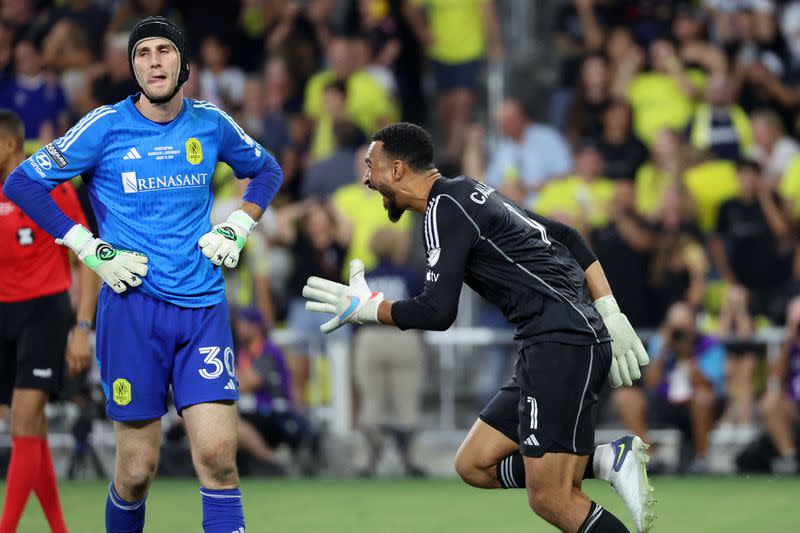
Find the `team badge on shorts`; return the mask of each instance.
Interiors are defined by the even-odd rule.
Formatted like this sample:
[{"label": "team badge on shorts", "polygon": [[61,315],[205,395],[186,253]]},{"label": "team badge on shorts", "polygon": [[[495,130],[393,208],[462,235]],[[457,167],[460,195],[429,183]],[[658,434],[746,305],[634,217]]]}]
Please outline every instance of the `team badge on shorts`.
[{"label": "team badge on shorts", "polygon": [[187,159],[191,164],[196,165],[203,161],[203,157],[202,146],[200,142],[197,138],[192,137],[187,140],[185,144],[186,154]]},{"label": "team badge on shorts", "polygon": [[113,398],[115,403],[121,406],[129,404],[132,398],[132,390],[130,382],[123,378],[118,378],[113,383]]}]

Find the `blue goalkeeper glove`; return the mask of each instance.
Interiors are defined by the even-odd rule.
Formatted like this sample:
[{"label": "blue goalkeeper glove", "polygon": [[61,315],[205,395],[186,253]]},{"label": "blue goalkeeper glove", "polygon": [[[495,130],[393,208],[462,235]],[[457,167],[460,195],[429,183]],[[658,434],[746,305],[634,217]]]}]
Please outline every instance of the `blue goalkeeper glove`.
[{"label": "blue goalkeeper glove", "polygon": [[362,260],[356,259],[350,262],[350,280],[349,285],[345,285],[317,277],[309,277],[306,285],[303,289],[302,295],[309,300],[305,303],[305,308],[310,311],[333,314],[334,317],[320,326],[320,330],[324,333],[330,333],[347,323],[364,324],[378,324],[378,307],[384,299],[383,293],[370,291],[364,277],[364,266]]},{"label": "blue goalkeeper glove", "polygon": [[214,226],[211,231],[200,237],[198,244],[202,252],[214,264],[218,266],[223,264],[229,268],[234,268],[238,264],[240,252],[244,246],[246,239],[257,223],[241,209],[232,213],[225,222]]},{"label": "blue goalkeeper glove", "polygon": [[128,286],[133,287],[139,286],[142,282],[141,278],[147,274],[148,268],[147,264],[148,260],[147,256],[138,252],[127,250],[117,249],[103,240],[93,237],[91,232],[79,224],[75,224],[62,239],[56,239],[57,243],[68,247],[73,250],[81,261],[92,270],[110,287],[117,293],[125,292]]},{"label": "blue goalkeeper glove", "polygon": [[611,294],[595,300],[594,305],[601,316],[612,339],[612,360],[608,380],[609,384],[614,388],[622,386],[631,386],[633,381],[641,377],[640,367],[649,364],[649,357],[641,341],[625,315],[621,313],[615,298]]}]

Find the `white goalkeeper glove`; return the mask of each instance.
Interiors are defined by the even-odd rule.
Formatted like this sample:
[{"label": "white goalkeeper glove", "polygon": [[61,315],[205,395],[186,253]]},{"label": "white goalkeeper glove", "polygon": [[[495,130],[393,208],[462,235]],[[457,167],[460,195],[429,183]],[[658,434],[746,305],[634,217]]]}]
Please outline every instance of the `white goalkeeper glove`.
[{"label": "white goalkeeper glove", "polygon": [[234,268],[238,263],[240,253],[249,234],[257,223],[241,209],[232,213],[225,222],[214,226],[211,231],[201,236],[197,243],[205,256],[210,259],[212,263],[218,266],[223,264],[229,268]]},{"label": "white goalkeeper glove", "polygon": [[349,286],[313,276],[308,278],[306,286],[302,289],[302,295],[309,300],[305,303],[305,308],[310,311],[333,314],[334,317],[320,326],[320,330],[324,333],[329,333],[337,329],[346,323],[367,324],[378,324],[378,309],[380,302],[384,300],[384,295],[380,292],[372,292],[367,285],[364,276],[364,266],[362,260],[355,259],[350,262],[350,277]]},{"label": "white goalkeeper glove", "polygon": [[601,316],[612,339],[612,361],[608,379],[610,386],[616,388],[622,386],[631,386],[633,381],[641,377],[640,367],[649,364],[649,357],[641,341],[630,324],[626,316],[621,313],[615,298],[610,294],[595,301],[594,305]]},{"label": "white goalkeeper glove", "polygon": [[133,287],[139,286],[142,282],[141,278],[147,274],[148,268],[147,264],[148,260],[147,256],[138,252],[127,250],[117,249],[108,243],[98,238],[94,238],[91,232],[79,224],[75,224],[62,239],[56,239],[57,243],[68,247],[74,251],[78,257],[85,265],[98,274],[103,281],[117,293],[125,292],[128,286]]}]

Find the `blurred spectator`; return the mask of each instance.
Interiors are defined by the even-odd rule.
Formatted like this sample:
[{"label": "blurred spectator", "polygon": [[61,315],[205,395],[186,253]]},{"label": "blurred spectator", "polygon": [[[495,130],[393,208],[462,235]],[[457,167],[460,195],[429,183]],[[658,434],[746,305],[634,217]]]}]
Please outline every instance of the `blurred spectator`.
[{"label": "blurred spectator", "polygon": [[730,88],[731,79],[722,71],[718,71],[710,76],[706,93],[706,102],[698,105],[687,131],[688,142],[695,148],[701,150],[710,150],[716,157],[733,161],[740,159],[749,153],[753,142],[753,134],[750,120],[744,111],[732,102]]},{"label": "blurred spectator", "polygon": [[338,189],[353,182],[354,162],[357,148],[362,145],[366,139],[363,134],[351,121],[338,121],[333,124],[334,149],[327,157],[310,165],[303,179],[301,194],[301,199],[312,197],[324,200],[331,196]]},{"label": "blurred spectator", "polygon": [[238,404],[241,415],[238,426],[240,447],[261,462],[255,473],[281,474],[283,469],[274,462],[274,449],[284,443],[295,453],[302,444],[312,438],[308,420],[296,409],[292,394],[292,380],[284,353],[269,337],[268,329],[264,327],[265,320],[256,309],[247,308],[234,311],[234,329],[238,348],[236,356],[236,374],[239,385],[240,397]]},{"label": "blurred spectator", "polygon": [[772,459],[771,467],[774,474],[798,474],[798,457],[795,433],[798,417],[798,406],[800,406],[800,298],[795,298],[788,304],[785,331],[786,339],[781,348],[779,357],[774,361],[769,371],[767,391],[761,402],[761,412],[764,418],[767,432],[777,451],[777,457]]},{"label": "blurred spectator", "polygon": [[328,22],[334,2],[330,0],[311,0],[307,2],[301,2],[297,0],[275,0],[266,2],[264,7],[267,12],[267,48],[271,56],[279,55],[286,58],[287,64],[291,72],[291,78],[297,81],[297,90],[301,91],[313,75],[319,70],[323,50],[328,48],[331,38]]},{"label": "blurred spectator", "polygon": [[550,180],[565,176],[572,170],[572,161],[569,148],[562,136],[552,127],[532,122],[519,100],[507,97],[495,110],[495,120],[502,139],[489,157],[485,178],[487,184],[499,190],[514,200],[530,199]]},{"label": "blurred spectator", "polygon": [[724,71],[727,67],[727,60],[722,50],[708,42],[707,37],[706,18],[699,8],[685,1],[675,2],[676,6],[675,16],[672,23],[672,36],[675,42],[680,57],[684,65],[688,67],[696,67],[711,74]]},{"label": "blurred spectator", "polygon": [[13,28],[0,18],[0,84],[4,84],[5,80],[13,75],[12,66],[12,61],[14,53],[14,33]]},{"label": "blurred spectator", "polygon": [[753,149],[753,156],[761,166],[764,176],[773,184],[777,183],[788,167],[793,157],[800,152],[800,144],[786,133],[778,115],[773,110],[759,110],[752,115],[752,122],[755,145]]},{"label": "blurred spectator", "polygon": [[325,104],[325,89],[334,81],[344,82],[346,96],[345,109],[346,117],[353,121],[369,136],[381,126],[396,119],[397,110],[391,97],[375,78],[362,69],[357,69],[351,40],[343,36],[337,36],[330,39],[326,52],[329,67],[312,76],[306,87],[303,109],[304,115],[317,122],[326,113]]},{"label": "blurred spectator", "polygon": [[[57,26],[62,25],[73,26],[81,30],[88,42],[89,49],[93,59],[100,59],[103,46],[104,31],[110,19],[107,6],[99,5],[103,3],[90,0],[64,0],[50,10],[47,25],[47,32],[53,35]],[[54,51],[70,44],[66,42],[70,37],[70,33],[61,31],[53,44]],[[45,46],[45,55],[47,56],[48,47]]]},{"label": "blurred spectator", "polygon": [[587,143],[582,146],[576,154],[574,174],[550,182],[542,188],[534,203],[534,211],[543,215],[573,226],[586,233],[589,229],[606,225],[609,220],[609,205],[614,194],[614,182],[602,176],[603,161],[595,144]]},{"label": "blurred spectator", "polygon": [[550,123],[561,130],[568,125],[568,113],[574,94],[574,87],[580,83],[581,62],[587,54],[593,54],[601,50],[605,39],[605,29],[613,17],[614,11],[602,2],[591,0],[576,0],[572,2],[566,2],[561,6],[557,15],[556,27],[557,31],[557,43],[561,58],[559,83],[551,103]]},{"label": "blurred spectator", "polygon": [[590,233],[590,242],[601,264],[617,299],[625,310],[625,314],[634,327],[646,327],[654,325],[650,310],[650,302],[644,296],[648,290],[648,267],[650,255],[655,242],[655,236],[649,224],[636,212],[633,185],[627,181],[616,181],[613,199],[608,205],[609,221],[607,225],[596,227]]},{"label": "blurred spectator", "polygon": [[[121,0],[114,11],[106,31],[112,33],[123,32],[127,33],[131,31],[136,23],[142,18],[149,16],[164,16],[179,24],[182,19],[179,12],[170,5],[167,0]],[[210,16],[207,12],[204,16]]]},{"label": "blurred spectator", "polygon": [[686,70],[677,54],[674,46],[668,39],[656,39],[649,46],[650,70],[636,74],[633,69],[638,66],[635,60],[630,69],[624,73],[629,77],[628,83],[624,78],[617,80],[619,88],[625,91],[634,110],[634,128],[638,137],[648,145],[653,143],[658,132],[665,128],[683,129],[690,120],[693,109],[693,101],[702,94],[704,75],[695,69]]},{"label": "blurred spectator", "polygon": [[[310,357],[318,353],[322,345],[322,334],[319,328],[321,315],[305,310],[305,299],[300,295],[308,277],[316,276],[328,279],[339,279],[345,265],[345,256],[353,235],[353,225],[328,203],[322,203],[316,200],[308,200],[285,207],[279,212],[280,240],[291,247],[294,263],[288,286],[288,293],[291,297],[286,324],[299,336],[293,346],[292,369],[292,395],[299,409],[305,408],[306,390],[310,376]],[[326,338],[346,337],[349,331],[345,328],[341,328]]]},{"label": "blurred spectator", "polygon": [[757,163],[742,160],[737,166],[740,189],[738,197],[728,200],[720,208],[715,231],[709,242],[709,247],[716,269],[729,285],[741,287],[745,292],[751,314],[766,316],[777,323],[781,321],[787,298],[787,285],[791,279],[793,252],[791,240],[791,227],[780,207],[779,197],[770,187]]},{"label": "blurred spectator", "polygon": [[616,180],[621,179],[633,181],[638,169],[647,161],[649,153],[646,146],[633,134],[631,120],[632,111],[629,104],[625,100],[619,99],[613,99],[605,109],[602,119],[602,131],[598,143],[598,149],[604,161],[603,175],[610,179]]},{"label": "blurred spectator", "polygon": [[200,54],[201,68],[199,72],[200,91],[201,99],[212,103],[231,112],[238,110],[242,103],[245,80],[244,74],[240,68],[230,65],[230,48],[219,35],[208,35],[203,37],[200,43]]},{"label": "blurred spectator", "polygon": [[58,72],[60,82],[64,90],[69,107],[74,110],[84,99],[89,87],[88,72],[93,64],[93,54],[89,44],[88,34],[82,27],[66,19],[62,19],[55,24],[42,43],[42,58],[43,64],[49,70]]},{"label": "blurred spectator", "polygon": [[[91,103],[87,105],[87,110],[102,105],[109,105],[120,101],[137,92],[139,89],[131,74],[128,64],[127,53],[128,36],[124,33],[109,34],[106,40],[103,61],[91,84]],[[196,72],[191,72],[190,77],[197,77]]]},{"label": "blurred spectator", "polygon": [[[264,327],[272,327],[275,323],[275,306],[272,295],[270,272],[270,252],[268,242],[276,236],[278,231],[275,208],[269,205],[258,224],[254,227],[251,237],[246,242],[239,261],[239,268],[222,270],[225,280],[227,301],[231,307],[252,307],[257,309],[264,320]],[[231,172],[225,181],[232,184],[231,194],[226,195],[218,192],[210,214],[212,225],[224,222],[232,212],[239,208],[250,179],[235,179],[230,169],[225,169]]]},{"label": "blurred spectator", "polygon": [[316,121],[311,136],[311,145],[309,155],[309,159],[311,163],[327,158],[335,148],[335,142],[333,128],[335,122],[342,122],[347,120],[346,114],[347,88],[346,82],[339,80],[331,80],[325,86],[323,92],[323,107],[322,112]]},{"label": "blurred spectator", "polygon": [[568,111],[566,130],[566,137],[572,146],[578,146],[581,141],[588,139],[596,141],[600,138],[603,132],[603,116],[610,103],[608,68],[607,62],[602,54],[597,53],[585,57],[581,65],[580,85]]},{"label": "blurred spectator", "polygon": [[635,179],[636,197],[636,208],[646,219],[653,220],[658,217],[665,198],[665,192],[668,187],[680,182],[686,163],[686,151],[684,142],[676,130],[664,129],[657,134],[650,153],[650,160],[640,167],[636,173]]},{"label": "blurred spectator", "polygon": [[331,202],[336,211],[352,228],[352,238],[342,270],[338,278],[347,279],[349,262],[357,258],[362,260],[366,270],[372,269],[378,262],[370,247],[370,242],[374,234],[380,229],[393,228],[402,232],[403,238],[397,239],[398,263],[403,263],[408,255],[410,239],[409,230],[414,222],[411,212],[404,214],[398,222],[392,223],[388,218],[379,193],[364,186],[362,180],[367,169],[365,161],[366,146],[357,149],[354,161],[355,173],[355,182],[338,188],[331,198]]},{"label": "blurred spectator", "polygon": [[392,70],[397,82],[397,96],[402,105],[402,119],[407,122],[423,123],[427,121],[427,106],[422,90],[422,54],[420,46],[408,21],[408,0],[358,0],[358,4],[362,30],[369,40],[377,63]]},{"label": "blurred spectator", "polygon": [[378,81],[385,91],[394,98],[397,96],[398,89],[397,82],[393,71],[387,66],[380,62],[378,56],[373,50],[369,40],[367,36],[363,34],[357,34],[350,38],[353,61],[356,66],[356,70],[362,69]]},{"label": "blurred spectator", "polygon": [[701,334],[696,327],[696,316],[690,305],[680,302],[671,306],[658,335],[651,339],[648,349],[652,361],[643,371],[644,390],[635,387],[617,389],[613,394],[614,403],[625,427],[648,442],[649,419],[652,423],[669,425],[680,429],[684,435],[693,441],[694,458],[687,470],[691,473],[703,474],[709,471],[708,455],[710,434],[714,420],[720,415],[724,396],[724,378],[725,352],[720,342],[716,338]]},{"label": "blurred spectator", "polygon": [[15,45],[14,68],[14,76],[0,85],[0,108],[10,109],[20,115],[25,126],[26,140],[37,140],[41,143],[48,143],[63,130],[67,105],[63,89],[57,79],[45,73],[43,69],[41,53],[34,42],[29,40],[21,40]]},{"label": "blurred spectator", "polygon": [[462,156],[464,140],[463,136],[470,119],[470,114],[478,87],[479,77],[487,51],[493,60],[500,60],[505,54],[493,0],[462,0],[456,3],[449,0],[409,0],[418,8],[410,13],[410,22],[419,40],[426,48],[436,87],[436,103],[439,126],[445,138],[444,164],[459,168]]},{"label": "blurred spectator", "polygon": [[261,128],[263,145],[274,154],[279,161],[284,162],[284,152],[290,143],[289,126],[289,116],[292,94],[292,83],[286,62],[280,55],[271,58],[265,66],[263,76],[264,112],[263,124]]},{"label": "blurred spectator", "polygon": [[33,38],[37,37],[34,26],[35,4],[34,0],[7,0],[0,3],[0,20],[7,24],[17,36],[22,37]]},{"label": "blurred spectator", "polygon": [[[368,476],[375,476],[383,447],[383,433],[387,432],[394,438],[406,475],[415,476],[424,475],[424,471],[413,463],[411,451],[412,439],[417,428],[420,412],[420,398],[424,366],[424,348],[420,331],[402,332],[381,327],[365,326],[357,329],[354,339],[354,378],[359,391],[360,416],[359,426],[368,443],[368,460],[361,474]],[[413,297],[422,291],[422,280],[418,273],[406,267],[399,266],[405,258],[396,256],[404,235],[396,230],[382,229],[375,232],[370,241],[370,246],[377,260],[375,267],[366,273],[366,280],[372,290],[383,292],[386,297],[395,300]]]},{"label": "blurred spectator", "polygon": [[685,301],[695,309],[699,308],[704,298],[706,286],[705,277],[708,272],[708,262],[703,245],[704,241],[703,236],[695,221],[692,201],[679,183],[671,183],[663,192],[664,198],[653,230],[656,236],[649,268],[649,304],[656,320],[663,318],[669,307],[676,302]]}]

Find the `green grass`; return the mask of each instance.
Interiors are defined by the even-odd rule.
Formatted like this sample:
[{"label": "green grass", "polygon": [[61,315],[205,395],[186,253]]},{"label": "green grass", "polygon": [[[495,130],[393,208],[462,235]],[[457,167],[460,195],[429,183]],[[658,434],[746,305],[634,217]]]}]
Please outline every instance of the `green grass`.
[{"label": "green grass", "polygon": [[[479,533],[544,532],[555,531],[529,511],[525,493],[519,490],[483,491],[467,487],[455,480],[389,480],[373,481],[324,479],[320,480],[248,480],[243,484],[248,533],[296,532],[443,533]],[[656,478],[657,515],[655,532],[756,532],[791,531],[797,529],[797,502],[800,495],[800,478],[781,479],[762,477],[743,478]],[[196,484],[191,480],[164,480],[155,482],[147,503],[147,532],[200,532],[200,504]],[[62,504],[71,533],[102,533],[106,484],[98,482],[61,483]],[[603,482],[594,481],[585,483],[587,493],[631,526],[627,513],[619,500]],[[37,501],[31,498],[18,533],[41,533],[49,531]]]}]

